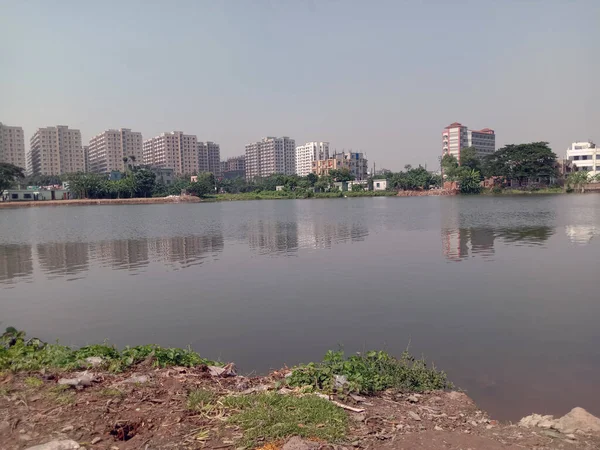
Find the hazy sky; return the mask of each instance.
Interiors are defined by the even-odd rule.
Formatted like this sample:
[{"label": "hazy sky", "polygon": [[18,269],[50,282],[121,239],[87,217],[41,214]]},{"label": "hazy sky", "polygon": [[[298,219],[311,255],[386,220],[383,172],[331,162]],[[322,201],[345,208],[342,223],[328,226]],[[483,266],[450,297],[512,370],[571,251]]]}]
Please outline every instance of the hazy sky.
[{"label": "hazy sky", "polygon": [[0,0],[0,122],[24,127],[27,142],[37,127],[64,124],[81,129],[84,142],[106,128],[131,128],[147,138],[165,131],[178,130],[220,143],[222,158],[244,153],[244,144],[268,135],[291,136],[299,143],[316,140],[330,140],[332,148],[366,151],[370,165],[398,170],[408,163],[437,166],[443,127],[457,120],[474,129],[489,127],[497,132],[497,145],[546,139],[561,156],[572,140],[600,139],[600,1],[541,0],[537,1],[399,1],[276,0],[188,1]]}]

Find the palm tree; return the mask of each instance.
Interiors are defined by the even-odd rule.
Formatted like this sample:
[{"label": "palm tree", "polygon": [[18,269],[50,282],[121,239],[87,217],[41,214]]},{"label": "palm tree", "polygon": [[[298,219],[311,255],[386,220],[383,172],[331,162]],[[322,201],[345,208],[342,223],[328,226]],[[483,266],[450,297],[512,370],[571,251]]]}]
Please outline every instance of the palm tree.
[{"label": "palm tree", "polygon": [[129,159],[131,162],[133,167],[135,167],[136,157],[135,155],[131,155],[130,154]]}]

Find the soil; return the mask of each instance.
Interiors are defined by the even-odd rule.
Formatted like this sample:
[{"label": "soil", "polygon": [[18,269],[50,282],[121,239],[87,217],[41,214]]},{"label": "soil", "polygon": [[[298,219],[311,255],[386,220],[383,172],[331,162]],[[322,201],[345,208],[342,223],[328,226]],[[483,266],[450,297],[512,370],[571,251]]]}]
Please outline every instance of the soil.
[{"label": "soil", "polygon": [[[222,410],[209,414],[192,413],[186,409],[187,394],[193,389],[201,387],[219,394],[259,391],[276,388],[286,372],[276,372],[267,377],[235,377],[223,378],[211,376],[206,367],[157,369],[137,366],[134,372],[115,374],[99,371],[93,373],[94,380],[91,385],[78,389],[66,387],[60,388],[58,382],[65,374],[50,372],[0,375],[0,448],[7,450],[23,449],[57,439],[73,439],[87,449],[127,450],[132,449],[238,449],[242,431],[227,424],[227,412]],[[418,395],[386,392],[372,397],[345,396],[336,400],[344,405],[365,410],[359,413],[348,411],[351,426],[345,443],[338,445],[314,444],[314,448],[331,449],[381,449],[385,450],[412,449],[600,449],[600,437],[582,434],[566,435],[550,430],[524,428],[491,420],[467,395],[459,392],[431,392]],[[284,442],[265,443],[263,449],[275,450],[283,448]],[[148,381],[141,384],[139,376],[146,376]]]}]

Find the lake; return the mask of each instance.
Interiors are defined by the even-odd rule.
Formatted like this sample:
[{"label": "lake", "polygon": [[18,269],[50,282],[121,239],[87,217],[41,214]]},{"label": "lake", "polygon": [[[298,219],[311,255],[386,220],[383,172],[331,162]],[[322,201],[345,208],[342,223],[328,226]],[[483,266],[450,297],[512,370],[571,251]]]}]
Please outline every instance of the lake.
[{"label": "lake", "polygon": [[590,194],[561,196],[369,198],[227,202],[222,203],[30,208],[0,210],[0,298],[2,327],[14,326],[42,339],[80,346],[108,339],[119,346],[154,343],[166,346],[190,346],[207,358],[235,361],[242,372],[264,373],[273,368],[321,359],[326,350],[342,347],[348,352],[382,348],[398,356],[406,347],[447,371],[451,380],[496,418],[514,420],[533,412],[562,415],[576,405],[600,415],[600,325],[600,195]]}]

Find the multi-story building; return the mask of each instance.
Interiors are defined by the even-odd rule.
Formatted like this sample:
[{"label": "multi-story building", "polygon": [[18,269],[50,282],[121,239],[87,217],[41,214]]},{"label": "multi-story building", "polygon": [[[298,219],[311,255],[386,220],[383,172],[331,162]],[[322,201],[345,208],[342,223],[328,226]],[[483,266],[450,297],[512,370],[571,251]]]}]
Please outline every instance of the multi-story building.
[{"label": "multi-story building", "polygon": [[216,177],[221,177],[220,150],[219,144],[209,141],[205,142],[198,142],[199,172],[211,172]]},{"label": "multi-story building", "polygon": [[566,157],[576,171],[587,171],[590,177],[600,174],[600,148],[597,148],[596,144],[590,141],[591,142],[573,142],[566,152]]},{"label": "multi-story building", "polygon": [[180,131],[167,132],[143,142],[143,160],[144,164],[156,167],[162,167],[174,169],[176,175],[189,175],[198,173],[199,169],[198,146],[197,137],[194,135],[187,135]]},{"label": "multi-story building", "polygon": [[494,130],[487,128],[480,130],[470,130],[465,126],[457,122],[455,122],[446,127],[442,133],[442,140],[443,150],[442,154],[449,154],[453,156],[460,162],[460,151],[465,148],[470,147],[475,148],[479,157],[483,157],[495,152],[495,134]]},{"label": "multi-story building", "polygon": [[245,154],[240,156],[228,158],[226,161],[221,161],[221,166],[222,176],[229,179],[238,178],[245,178]]},{"label": "multi-story building", "polygon": [[246,178],[250,180],[256,177],[265,177],[274,174],[282,174],[291,175],[295,173],[295,140],[288,137],[266,137],[260,141],[246,145],[245,162]]},{"label": "multi-story building", "polygon": [[335,169],[340,169],[344,168],[348,169],[355,178],[355,180],[366,180],[368,177],[368,161],[362,152],[342,152],[340,153],[335,153],[331,158],[323,160],[317,160],[312,162],[312,172],[318,176],[329,175],[330,170]]},{"label": "multi-story building", "polygon": [[89,145],[87,146],[83,146],[84,167],[84,172],[90,172],[89,159]]},{"label": "multi-story building", "polygon": [[3,125],[5,124],[0,123],[0,162],[12,164],[25,170],[26,168],[26,158],[24,140],[24,135],[22,127]]},{"label": "multi-story building", "polygon": [[[88,171],[96,173],[109,173],[115,171],[123,172],[126,168],[126,164],[141,164],[143,161],[143,144],[141,132],[133,132],[129,129],[122,128],[119,130],[109,129],[93,137],[90,141],[88,151]],[[124,162],[124,158],[128,158],[128,163]]]},{"label": "multi-story building", "polygon": [[296,174],[300,176],[305,176],[312,172],[312,163],[313,161],[329,159],[329,142],[309,142],[304,145],[296,147]]},{"label": "multi-story building", "polygon": [[59,125],[55,127],[39,128],[30,140],[30,150],[27,157],[28,174],[37,175],[59,175],[84,171],[85,167],[81,136],[80,130],[74,129],[69,129],[68,126]]}]

